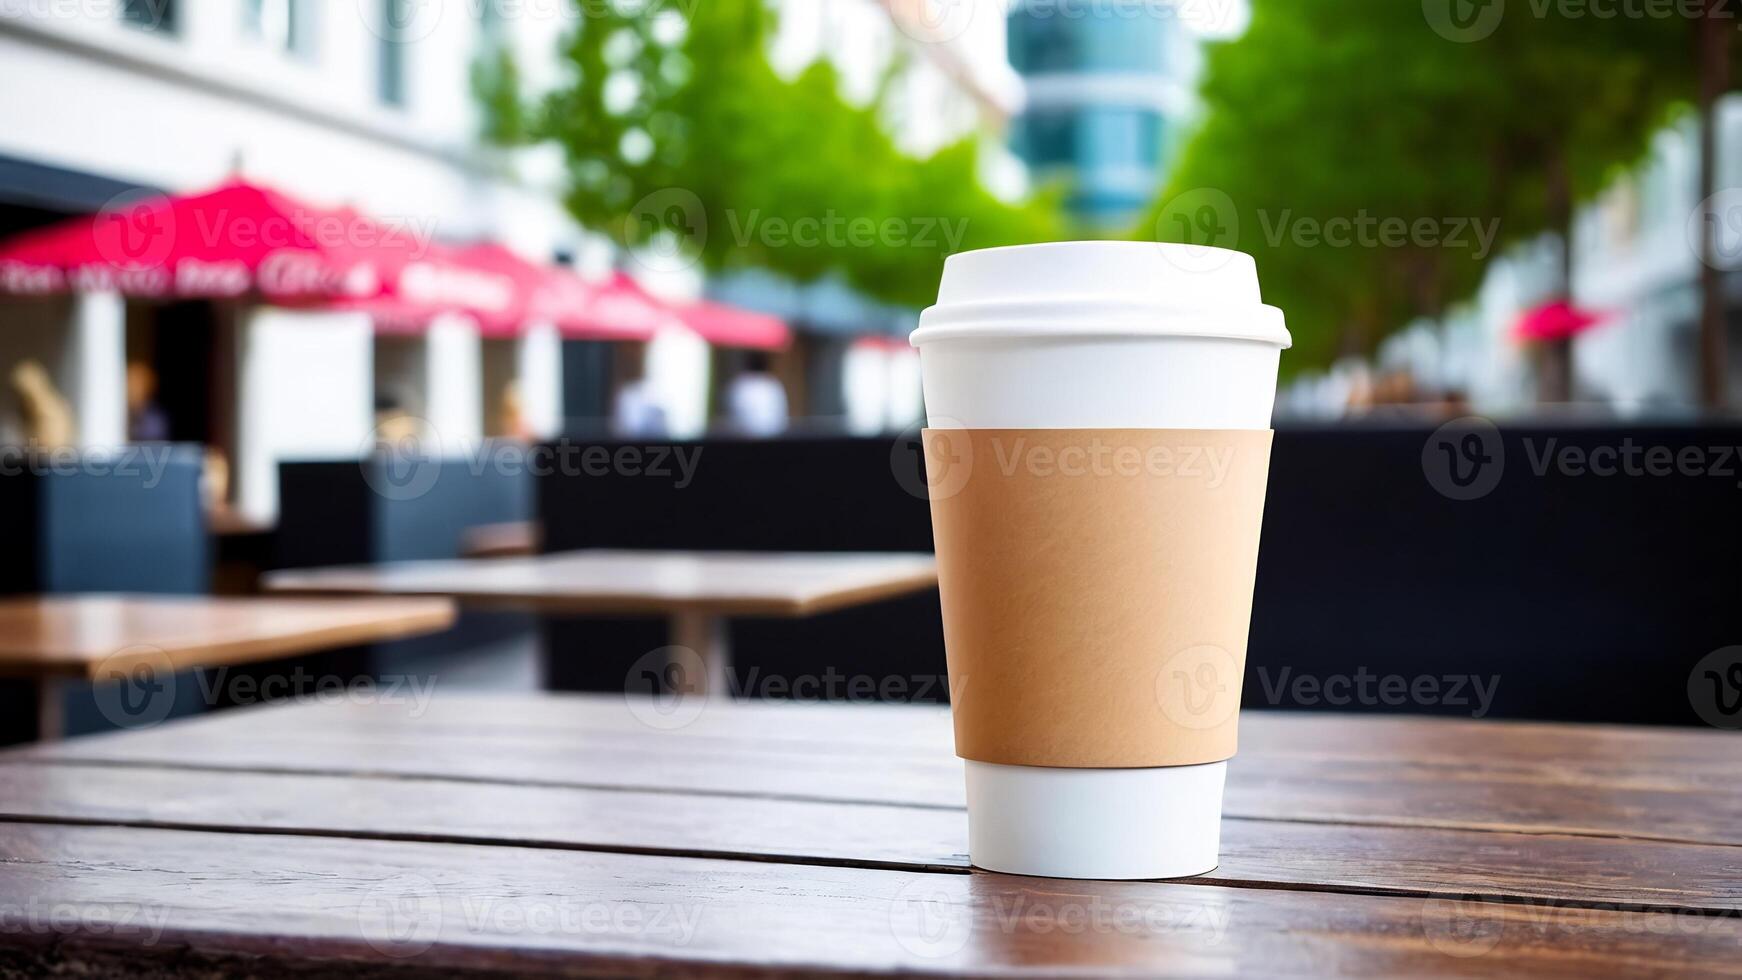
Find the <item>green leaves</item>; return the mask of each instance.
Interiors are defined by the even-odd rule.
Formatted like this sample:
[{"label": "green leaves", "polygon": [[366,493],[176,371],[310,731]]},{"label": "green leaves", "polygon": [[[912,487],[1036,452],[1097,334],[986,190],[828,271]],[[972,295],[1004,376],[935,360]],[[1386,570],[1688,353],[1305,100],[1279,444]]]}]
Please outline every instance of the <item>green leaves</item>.
[{"label": "green leaves", "polygon": [[[972,136],[922,159],[904,152],[890,134],[881,97],[862,107],[845,101],[834,67],[820,59],[789,80],[772,69],[766,54],[774,19],[762,0],[712,0],[686,6],[687,18],[662,3],[623,5],[591,4],[565,49],[574,80],[549,96],[530,128],[536,137],[557,140],[566,150],[569,185],[565,203],[581,222],[633,247],[658,240],[689,253],[711,270],[760,267],[806,282],[834,272],[877,300],[922,306],[933,299],[942,260],[949,250],[1050,239],[1059,233],[1057,202],[1045,197],[1024,206],[1004,202],[982,187],[978,146]],[[486,108],[509,103],[499,95],[485,99]],[[669,207],[677,193],[690,207]]]},{"label": "green leaves", "polygon": [[[1589,198],[1640,155],[1688,82],[1686,21],[1567,18],[1551,6],[1514,5],[1490,32],[1465,43],[1438,34],[1418,4],[1393,0],[1253,0],[1250,27],[1242,37],[1210,49],[1202,91],[1207,114],[1137,237],[1229,245],[1255,254],[1268,301],[1286,310],[1297,344],[1291,367],[1372,350],[1383,335],[1420,315],[1434,315],[1471,293],[1500,247],[1557,228],[1548,174],[1565,164],[1574,200]],[[1225,224],[1238,226],[1237,240],[1209,242],[1169,219],[1170,202],[1205,187],[1227,194]],[[1401,222],[1405,234],[1334,237],[1324,232],[1365,220]],[[1484,249],[1478,231],[1493,228],[1494,240]]]}]

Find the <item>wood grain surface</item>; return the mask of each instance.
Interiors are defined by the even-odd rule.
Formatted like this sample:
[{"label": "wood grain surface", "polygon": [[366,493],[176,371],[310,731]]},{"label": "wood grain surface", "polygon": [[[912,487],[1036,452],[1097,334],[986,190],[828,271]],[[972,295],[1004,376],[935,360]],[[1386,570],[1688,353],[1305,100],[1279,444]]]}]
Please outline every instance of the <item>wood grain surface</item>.
[{"label": "wood grain surface", "polygon": [[926,554],[659,552],[590,550],[517,558],[407,562],[275,572],[263,579],[267,590],[285,593],[449,596],[465,604],[570,614],[666,614],[693,612],[733,615],[798,617],[890,598],[936,585],[935,559]]},{"label": "wood grain surface", "polygon": [[163,672],[245,663],[435,632],[450,627],[456,615],[452,601],[436,599],[306,599],[92,594],[0,598],[0,676],[101,678],[126,673],[141,665]]},{"label": "wood grain surface", "polygon": [[[691,719],[624,696],[464,697],[436,693],[431,699],[268,707],[0,754],[0,905],[20,927],[0,929],[0,968],[140,976],[185,970],[269,975],[792,974],[1545,976],[1742,975],[1742,794],[1734,784],[1736,735],[1720,732],[1270,713],[1245,715],[1243,752],[1231,763],[1222,866],[1203,878],[1165,882],[1066,882],[973,872],[947,711],[927,707],[736,704],[716,697]],[[60,925],[28,920],[59,909]]]}]

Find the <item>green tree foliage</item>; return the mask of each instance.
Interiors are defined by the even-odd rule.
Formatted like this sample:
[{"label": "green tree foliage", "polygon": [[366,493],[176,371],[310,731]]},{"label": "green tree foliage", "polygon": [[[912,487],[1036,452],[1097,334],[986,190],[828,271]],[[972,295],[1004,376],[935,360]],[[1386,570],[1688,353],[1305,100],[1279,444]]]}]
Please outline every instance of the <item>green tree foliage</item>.
[{"label": "green tree foliage", "polygon": [[[1255,254],[1269,301],[1285,309],[1297,340],[1296,367],[1347,353],[1369,353],[1385,333],[1419,315],[1436,315],[1475,289],[1488,262],[1507,244],[1566,226],[1573,202],[1599,192],[1618,169],[1638,160],[1685,79],[1686,24],[1540,16],[1521,4],[1484,38],[1460,43],[1434,32],[1419,4],[1389,0],[1253,0],[1250,27],[1240,38],[1211,47],[1202,91],[1207,113],[1138,236],[1226,245]],[[1370,233],[1336,245],[1317,232],[1368,219]],[[1493,247],[1484,249],[1475,229],[1495,229]]]},{"label": "green tree foliage", "polygon": [[503,146],[523,144],[532,138],[532,116],[522,100],[522,85],[517,62],[507,47],[493,47],[480,53],[474,60],[471,70],[471,85],[474,97],[482,110],[483,124],[482,137],[486,142]]},{"label": "green tree foliage", "polygon": [[1012,206],[989,193],[978,180],[978,148],[971,137],[922,159],[904,153],[890,135],[883,99],[861,106],[846,101],[833,66],[820,60],[789,80],[773,70],[766,55],[774,18],[763,0],[710,0],[681,7],[656,3],[592,4],[566,46],[573,80],[547,98],[531,131],[565,147],[570,180],[566,204],[581,222],[632,246],[675,236],[711,270],[763,267],[805,282],[834,271],[872,297],[913,306],[932,301],[942,258],[952,250],[1057,238],[1057,208],[1050,198]]}]

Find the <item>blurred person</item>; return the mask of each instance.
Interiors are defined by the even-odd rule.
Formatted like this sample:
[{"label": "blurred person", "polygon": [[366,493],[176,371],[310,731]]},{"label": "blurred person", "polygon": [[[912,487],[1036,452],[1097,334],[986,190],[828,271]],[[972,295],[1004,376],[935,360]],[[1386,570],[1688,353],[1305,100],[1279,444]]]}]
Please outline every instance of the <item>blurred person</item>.
[{"label": "blurred person", "polygon": [[525,416],[524,407],[518,379],[512,379],[505,384],[500,395],[499,405],[502,435],[507,438],[524,442],[533,441],[533,434]]},{"label": "blurred person", "polygon": [[1381,373],[1373,380],[1369,394],[1372,406],[1415,404],[1423,399],[1414,376],[1408,369],[1400,368]]},{"label": "blurred person", "polygon": [[745,369],[732,380],[726,395],[728,422],[734,430],[751,436],[768,437],[778,435],[786,429],[789,419],[788,401],[784,387],[771,371],[769,356],[758,350],[747,357]]},{"label": "blurred person", "polygon": [[620,344],[617,377],[631,378],[618,388],[612,402],[611,430],[615,436],[626,438],[664,438],[670,432],[669,415],[657,388],[650,377],[648,344]]},{"label": "blurred person", "polygon": [[40,448],[56,448],[74,445],[76,438],[76,425],[69,405],[42,364],[34,359],[26,359],[16,365],[11,375],[11,382],[22,410],[26,444]]},{"label": "blurred person", "polygon": [[618,390],[613,403],[612,428],[615,435],[631,438],[662,438],[668,434],[667,416],[647,378],[642,377],[626,383]]},{"label": "blurred person", "polygon": [[227,454],[220,447],[206,446],[204,452],[204,464],[201,476],[200,485],[204,505],[209,513],[224,510],[228,507],[230,495],[230,468]]},{"label": "blurred person", "polygon": [[406,447],[415,445],[421,437],[421,421],[407,409],[405,402],[401,397],[390,393],[384,393],[377,396],[375,403],[375,439],[378,444],[394,447]]},{"label": "blurred person", "polygon": [[145,362],[133,361],[126,365],[126,392],[128,416],[128,438],[130,442],[161,442],[170,440],[170,430],[168,416],[157,402],[158,378],[154,368]]}]

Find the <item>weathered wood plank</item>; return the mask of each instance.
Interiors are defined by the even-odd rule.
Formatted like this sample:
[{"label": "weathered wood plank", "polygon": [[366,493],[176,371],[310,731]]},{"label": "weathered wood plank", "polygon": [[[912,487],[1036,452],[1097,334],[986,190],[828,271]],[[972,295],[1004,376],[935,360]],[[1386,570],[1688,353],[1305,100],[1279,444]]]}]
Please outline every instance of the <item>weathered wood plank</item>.
[{"label": "weathered wood plank", "polygon": [[0,966],[29,971],[106,969],[120,975],[192,966],[240,969],[264,976],[401,968],[407,971],[465,970],[508,975],[690,972],[733,977],[782,970],[847,976],[907,972],[1024,976],[1084,975],[1475,976],[1505,972],[1582,978],[1613,971],[1645,976],[1735,976],[1742,924],[1734,915],[1685,915],[1567,908],[1551,902],[1485,902],[1457,897],[1398,898],[1163,883],[1067,882],[982,874],[939,874],[446,844],[11,824],[0,835],[0,904],[13,916],[0,935]]},{"label": "weathered wood plank", "polygon": [[[960,764],[951,753],[947,714],[936,708],[792,706],[711,707],[686,725],[664,728],[673,718],[621,697],[479,700],[436,697],[422,704],[322,705],[270,709],[36,748],[30,757],[275,771],[341,772],[942,807],[963,806]],[[1248,712],[1241,753],[1231,762],[1226,810],[1230,816],[1628,837],[1715,844],[1742,844],[1742,787],[1733,777],[1742,739],[1732,733]]]},{"label": "weathered wood plank", "polygon": [[[214,772],[136,767],[0,764],[0,819],[21,817],[252,832],[272,831],[709,856],[748,856],[810,863],[962,870],[968,866],[965,815],[951,810],[420,780]],[[1279,885],[1397,894],[1454,891],[1504,898],[1562,899],[1570,903],[1742,911],[1742,848],[1565,836],[1260,821],[1234,819],[1223,822],[1222,866],[1201,881],[1246,885]]]}]

